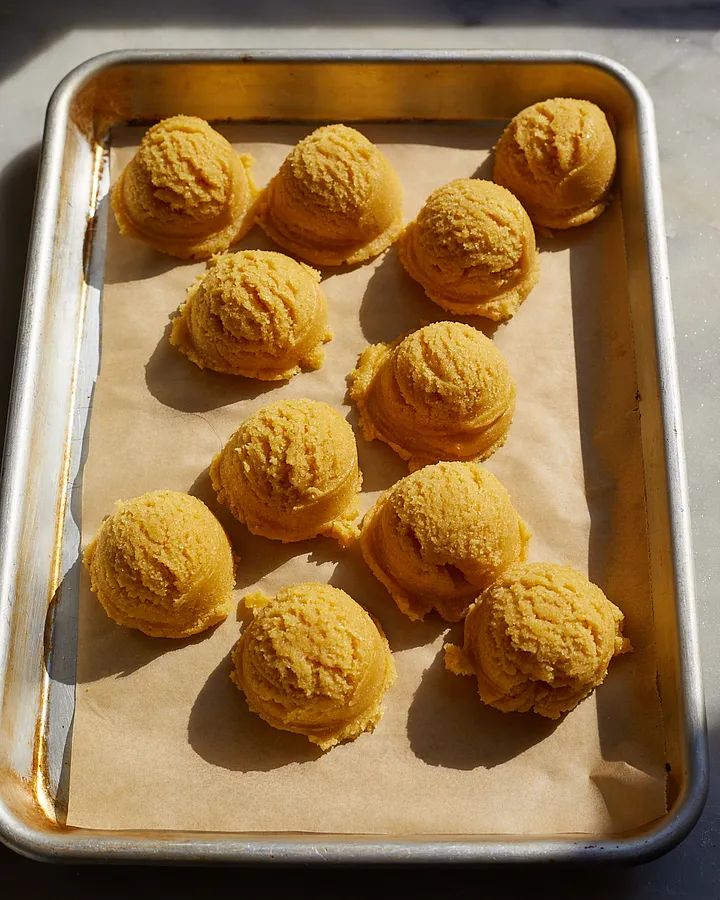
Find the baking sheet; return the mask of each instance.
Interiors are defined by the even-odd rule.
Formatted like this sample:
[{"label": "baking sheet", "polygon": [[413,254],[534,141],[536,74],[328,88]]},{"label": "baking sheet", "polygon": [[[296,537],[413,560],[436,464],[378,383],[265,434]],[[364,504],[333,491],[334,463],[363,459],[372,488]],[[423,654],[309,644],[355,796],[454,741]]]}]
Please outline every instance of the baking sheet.
[{"label": "baking sheet", "polygon": [[[541,281],[513,320],[493,334],[518,383],[518,407],[508,442],[487,464],[505,484],[534,534],[530,558],[563,561],[588,573],[624,611],[635,652],[613,662],[607,683],[558,724],[527,715],[503,715],[479,704],[472,680],[453,677],[442,668],[441,646],[447,635],[457,640],[461,629],[407,621],[363,565],[356,549],[344,551],[327,539],[286,546],[252,536],[215,505],[205,467],[243,418],[264,403],[287,396],[311,396],[344,408],[355,425],[354,412],[344,404],[345,376],[368,341],[388,340],[444,315],[400,269],[394,250],[356,270],[323,273],[335,338],[326,348],[325,366],[282,385],[270,385],[201,372],[167,345],[167,321],[203,264],[184,265],[121,237],[110,220],[102,311],[102,350],[83,479],[82,540],[88,541],[115,500],[160,487],[196,492],[220,515],[240,556],[236,598],[257,587],[270,593],[293,581],[319,579],[346,589],[382,621],[395,655],[399,679],[386,699],[386,714],[376,731],[322,755],[302,737],[275,731],[250,713],[229,679],[228,653],[241,627],[234,619],[188,642],[154,640],[111,624],[82,581],[76,704],[70,770],[68,824],[110,829],[171,828],[186,830],[490,834],[615,833],[645,824],[665,812],[663,735],[656,689],[640,437],[620,210],[615,204],[596,224],[541,244]],[[489,174],[486,158],[501,129],[493,125],[364,125],[362,131],[382,146],[405,184],[405,214],[409,220],[431,190],[454,177]],[[307,126],[247,125],[220,129],[239,147],[254,153],[257,183],[264,184]],[[357,437],[364,478],[363,509],[407,470],[386,446]],[[115,179],[137,144],[142,131],[124,128],[114,134],[110,178]],[[270,247],[257,228],[240,246]]]}]

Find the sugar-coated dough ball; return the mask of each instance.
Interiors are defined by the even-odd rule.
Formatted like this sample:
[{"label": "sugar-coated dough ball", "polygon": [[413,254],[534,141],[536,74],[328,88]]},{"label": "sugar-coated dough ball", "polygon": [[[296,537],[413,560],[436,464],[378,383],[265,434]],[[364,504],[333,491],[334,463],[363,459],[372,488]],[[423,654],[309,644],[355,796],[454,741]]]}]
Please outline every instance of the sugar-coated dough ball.
[{"label": "sugar-coated dough ball", "polygon": [[253,617],[234,648],[232,679],[244,693],[250,709],[275,728],[302,734],[325,750],[374,728],[382,715],[382,700],[395,678],[395,668],[386,639],[368,613],[345,592],[326,584],[304,583],[283,589],[272,599],[260,594],[248,596],[245,603],[253,609]]},{"label": "sugar-coated dough ball", "polygon": [[513,316],[537,282],[540,273],[533,226],[523,206],[511,192],[492,182],[467,178],[453,181],[435,190],[428,198],[415,220],[407,227],[398,244],[399,257],[405,269],[424,289],[429,298],[443,308],[457,314],[480,316],[501,322]]},{"label": "sugar-coated dough ball", "polygon": [[462,323],[440,322],[425,327],[392,344],[371,345],[360,355],[356,369],[349,376],[349,397],[357,404],[363,433],[367,440],[379,439],[390,445],[403,459],[407,459],[411,470],[442,460],[482,460],[488,458],[505,442],[515,409],[515,385],[503,356],[493,343],[479,331]]},{"label": "sugar-coated dough ball", "polygon": [[545,563],[511,566],[481,595],[466,617],[463,648],[448,643],[445,650],[446,667],[454,673],[476,675],[480,699],[501,711],[533,711],[554,720],[572,709],[604,681],[612,657],[631,648],[622,635],[623,613],[604,596],[604,592],[570,567]]},{"label": "sugar-coated dough ball", "polygon": [[491,584],[505,568],[525,558],[529,531],[515,509],[505,488],[495,476],[477,463],[452,462],[428,466],[402,479],[385,492],[365,517],[362,524],[361,547],[365,560],[375,575],[387,588],[401,611],[413,619],[421,619],[433,609],[450,622],[460,620],[479,593]]},{"label": "sugar-coated dough ball", "polygon": [[147,131],[136,154],[121,174],[111,193],[111,204],[121,234],[140,239],[161,252],[184,259],[205,259],[226,249],[245,234],[253,224],[254,206],[257,192],[250,176],[251,156],[237,154],[227,140],[201,118],[179,115],[160,121]]},{"label": "sugar-coated dough ball", "polygon": [[354,434],[348,422],[332,407],[320,401],[300,399],[283,401],[266,406],[245,420],[211,464],[210,477],[219,500],[254,533],[286,542],[297,541],[321,535],[332,536],[344,545],[358,534],[354,520],[359,515],[358,495],[362,481],[359,469]]},{"label": "sugar-coated dough ball", "polygon": [[102,523],[96,536],[84,551],[84,561],[89,573],[91,587],[109,617],[119,624],[139,630],[151,636],[181,638],[202,631],[226,618],[231,609],[234,584],[234,566],[230,543],[220,523],[200,500],[187,494],[171,491],[154,491],[120,503]]},{"label": "sugar-coated dough ball", "polygon": [[564,229],[584,224],[598,217],[607,205],[616,167],[616,148],[614,138],[606,117],[601,109],[589,101],[566,98],[556,98],[539,102],[523,110],[512,119],[501,136],[495,151],[493,179],[513,192],[523,204],[534,224],[553,229]]},{"label": "sugar-coated dough ball", "polygon": [[289,378],[301,371],[319,368],[323,360],[322,344],[331,338],[327,322],[327,303],[319,284],[320,276],[316,271],[280,253],[249,250],[214,257],[208,264],[207,272],[190,288],[187,298],[173,321],[170,342],[198,366],[219,372],[267,380],[281,380]]},{"label": "sugar-coated dough ball", "polygon": [[258,209],[258,222],[271,239],[288,252],[310,263],[322,266],[336,266],[359,263],[378,255],[396,239],[402,228],[402,193],[398,177],[383,154],[365,136],[355,129],[341,124],[321,126],[298,143],[291,151],[261,197]]}]

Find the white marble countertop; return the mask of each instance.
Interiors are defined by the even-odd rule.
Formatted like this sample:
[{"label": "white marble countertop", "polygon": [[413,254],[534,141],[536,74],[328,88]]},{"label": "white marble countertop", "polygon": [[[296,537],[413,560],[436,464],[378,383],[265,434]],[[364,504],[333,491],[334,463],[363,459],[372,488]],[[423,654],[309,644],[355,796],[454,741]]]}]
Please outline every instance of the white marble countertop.
[{"label": "white marble countertop", "polygon": [[[720,2],[607,2],[476,2],[472,0],[367,0],[357,5],[266,0],[261,5],[229,0],[212,4],[168,0],[89,3],[6,1],[0,7],[0,249],[4,285],[0,295],[0,419],[5,414],[36,169],[46,103],[55,85],[73,66],[102,51],[127,48],[469,48],[576,49],[606,54],[627,66],[643,80],[655,101],[663,181],[691,499],[700,629],[713,770],[720,771],[720,609],[714,592],[720,575],[720,496],[716,438],[720,414],[719,305],[714,277],[720,270],[720,172],[717,145],[720,140]],[[409,884],[418,896],[466,897],[474,887],[486,895],[552,891],[554,897],[617,898],[687,898],[711,900],[720,896],[720,779],[715,778],[703,818],[689,838],[661,860],[634,869],[597,871],[485,872],[466,870],[402,873],[354,872],[349,889],[342,873],[244,875],[246,887],[273,894],[273,889],[317,890],[316,896],[364,896],[381,884],[392,891]],[[241,884],[241,874],[163,871],[162,877],[134,871],[61,869],[28,862],[0,849],[0,879],[11,891],[3,896],[62,896],[71,884],[75,896],[101,887],[106,898],[157,883],[179,898],[204,890],[222,891]]]}]

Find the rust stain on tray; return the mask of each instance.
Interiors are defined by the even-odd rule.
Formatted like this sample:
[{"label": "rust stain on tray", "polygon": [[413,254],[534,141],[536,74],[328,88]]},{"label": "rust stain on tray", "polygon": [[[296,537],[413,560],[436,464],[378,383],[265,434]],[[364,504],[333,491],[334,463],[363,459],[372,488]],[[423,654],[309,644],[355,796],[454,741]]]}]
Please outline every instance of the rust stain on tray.
[{"label": "rust stain on tray", "polygon": [[52,791],[48,765],[48,727],[49,661],[53,651],[52,642],[54,622],[59,600],[58,592],[60,587],[64,524],[69,496],[69,479],[72,456],[72,429],[77,389],[78,367],[82,345],[83,324],[86,310],[88,285],[86,279],[94,234],[101,176],[108,155],[100,144],[94,144],[93,165],[88,220],[83,251],[83,272],[79,288],[81,298],[76,325],[68,421],[53,520],[55,538],[51,562],[46,615],[43,639],[43,667],[39,709],[36,721],[33,754],[34,791],[37,804],[50,821],[55,821],[55,797]]}]

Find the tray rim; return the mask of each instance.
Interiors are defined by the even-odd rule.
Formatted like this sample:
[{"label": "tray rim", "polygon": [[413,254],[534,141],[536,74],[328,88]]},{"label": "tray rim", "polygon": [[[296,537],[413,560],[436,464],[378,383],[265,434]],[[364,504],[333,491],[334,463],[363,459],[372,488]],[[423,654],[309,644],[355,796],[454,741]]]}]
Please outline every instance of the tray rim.
[{"label": "tray rim", "polygon": [[26,466],[24,439],[34,403],[32,355],[41,330],[38,316],[46,265],[52,251],[63,141],[72,98],[83,83],[108,68],[133,64],[192,63],[473,63],[574,64],[597,68],[617,81],[631,95],[637,114],[647,239],[668,492],[669,519],[678,620],[679,670],[686,719],[688,770],[687,785],[674,810],[641,835],[594,840],[591,835],[575,834],[550,839],[512,835],[485,836],[475,842],[459,836],[408,836],[289,834],[276,838],[262,832],[235,836],[221,833],[153,832],[152,838],[133,832],[62,828],[47,830],[24,823],[0,796],[0,840],[23,855],[50,861],[280,864],[317,863],[434,863],[641,862],[657,857],[684,839],[702,813],[708,789],[708,755],[697,629],[687,481],[656,133],[652,99],[643,84],[630,70],[606,56],[579,51],[471,50],[115,50],[93,57],[70,71],[55,88],[47,109],[23,293],[3,459],[2,491],[0,495],[0,644],[7,625],[2,609],[11,591],[13,552],[17,542],[20,504],[16,503]]}]

